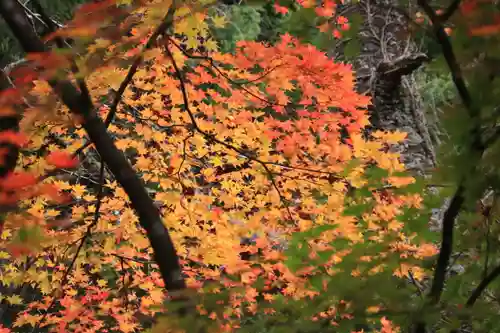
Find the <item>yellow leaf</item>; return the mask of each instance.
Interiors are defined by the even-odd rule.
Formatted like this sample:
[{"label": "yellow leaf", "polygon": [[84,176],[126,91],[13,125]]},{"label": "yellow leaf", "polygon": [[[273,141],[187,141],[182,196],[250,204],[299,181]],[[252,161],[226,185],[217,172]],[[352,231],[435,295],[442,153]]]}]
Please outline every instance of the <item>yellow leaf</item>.
[{"label": "yellow leaf", "polygon": [[209,51],[217,51],[219,46],[218,45],[216,41],[212,39],[210,39],[206,41],[205,40],[204,45],[208,52]]},{"label": "yellow leaf", "polygon": [[1,237],[0,238],[4,240],[9,238],[11,235],[11,231],[9,230],[3,230],[1,234]]},{"label": "yellow leaf", "polygon": [[162,290],[160,289],[153,289],[155,290],[150,290],[150,292],[149,292],[151,300],[158,304],[159,303],[160,303],[164,300],[164,296],[165,296]]},{"label": "yellow leaf", "polygon": [[155,286],[151,281],[148,281],[144,282],[140,284],[139,283],[139,288],[140,288],[144,290],[153,290]]},{"label": "yellow leaf", "polygon": [[52,288],[52,286],[48,279],[44,279],[43,281],[39,283],[39,288],[41,292],[43,295],[47,295],[51,292]]},{"label": "yellow leaf", "polygon": [[80,218],[84,215],[86,211],[85,207],[81,206],[74,206],[72,210],[72,216],[75,220]]},{"label": "yellow leaf", "polygon": [[193,36],[187,35],[187,39],[186,44],[189,49],[196,49],[199,45],[200,43],[197,38],[199,36],[195,35]]},{"label": "yellow leaf", "polygon": [[11,295],[13,296],[9,296],[5,297],[5,300],[12,305],[19,305],[23,304],[23,299],[18,295]]},{"label": "yellow leaf", "polygon": [[120,319],[119,326],[119,327],[121,331],[126,333],[135,331],[137,324],[129,321],[121,321]]},{"label": "yellow leaf", "polygon": [[151,164],[151,159],[143,156],[139,156],[136,161],[135,165],[138,169],[145,170],[143,169],[148,169]]},{"label": "yellow leaf", "polygon": [[105,241],[103,248],[104,253],[113,253],[115,249],[115,241],[111,238],[107,238]]},{"label": "yellow leaf", "polygon": [[47,209],[45,212],[46,216],[49,217],[54,217],[58,216],[60,212],[56,210],[52,209]]},{"label": "yellow leaf", "polygon": [[157,200],[162,202],[166,204],[173,204],[179,202],[179,201],[181,197],[179,193],[178,192],[174,192],[171,191],[167,192],[162,192],[157,194],[155,198]]},{"label": "yellow leaf", "polygon": [[86,190],[85,186],[78,184],[77,184],[72,187],[72,189],[73,195],[77,197],[83,197],[84,193],[85,195]]},{"label": "yellow leaf", "polygon": [[371,306],[367,308],[366,311],[368,313],[373,314],[371,313],[376,313],[380,311],[380,307],[378,306]]},{"label": "yellow leaf", "polygon": [[[97,38],[94,42],[95,47],[100,48],[104,48],[108,47],[111,43],[111,41],[107,39],[101,38]],[[123,3],[124,0],[122,0]],[[126,0],[129,1],[131,0]]]},{"label": "yellow leaf", "polygon": [[66,291],[66,295],[70,296],[74,296],[78,294],[78,291],[74,289],[69,289],[71,290]]},{"label": "yellow leaf", "polygon": [[101,279],[97,281],[98,286],[102,288],[107,286],[107,281],[102,279]]},{"label": "yellow leaf", "polygon": [[214,166],[217,167],[222,166],[224,165],[224,161],[218,156],[215,156],[211,161]]},{"label": "yellow leaf", "polygon": [[216,16],[211,18],[213,23],[214,27],[219,28],[224,28],[227,23],[227,21],[224,16]]}]

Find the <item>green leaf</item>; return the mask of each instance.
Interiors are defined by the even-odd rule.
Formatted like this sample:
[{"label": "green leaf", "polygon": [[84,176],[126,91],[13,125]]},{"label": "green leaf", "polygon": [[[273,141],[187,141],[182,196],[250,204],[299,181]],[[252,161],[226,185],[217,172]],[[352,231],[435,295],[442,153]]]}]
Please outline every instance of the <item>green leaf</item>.
[{"label": "green leaf", "polygon": [[373,208],[373,203],[367,203],[365,204],[356,204],[350,205],[344,209],[343,214],[343,215],[347,216],[351,216],[360,217],[365,213],[369,211]]}]

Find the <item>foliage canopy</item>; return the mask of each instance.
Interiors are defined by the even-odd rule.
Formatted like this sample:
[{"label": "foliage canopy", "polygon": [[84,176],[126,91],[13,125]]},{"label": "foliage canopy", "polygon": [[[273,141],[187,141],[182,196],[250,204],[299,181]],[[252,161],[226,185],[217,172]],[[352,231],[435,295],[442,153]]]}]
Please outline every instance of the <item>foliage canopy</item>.
[{"label": "foliage canopy", "polygon": [[[52,33],[47,39],[58,46],[51,48],[6,18],[6,10],[22,10],[16,1],[4,1],[0,11],[27,52],[27,62],[12,72],[12,86],[0,92],[0,117],[20,119],[19,127],[0,131],[0,142],[22,148],[15,170],[8,170],[0,180],[2,212],[2,284],[12,292],[1,296],[3,301],[20,310],[8,331],[47,329],[56,332],[133,332],[149,328],[151,332],[186,331],[294,332],[353,331],[368,327],[381,332],[393,332],[415,323],[416,330],[440,319],[435,309],[442,294],[452,244],[445,242],[459,212],[464,223],[459,228],[461,246],[474,236],[466,232],[477,216],[469,206],[497,176],[480,163],[496,134],[481,136],[480,108],[463,95],[461,83],[452,70],[469,127],[456,132],[464,149],[444,157],[451,161],[462,161],[461,169],[451,175],[452,200],[443,220],[442,246],[427,228],[431,210],[442,202],[427,191],[424,179],[407,174],[397,149],[405,138],[405,133],[377,131],[367,134],[369,98],[355,92],[352,65],[335,61],[307,41],[283,32],[274,44],[256,41],[261,33],[260,11],[251,7],[222,9],[209,0],[179,2],[171,0],[131,1],[104,1],[82,6],[68,25]],[[333,23],[324,18],[335,14],[336,4],[326,0],[319,6],[308,0],[295,4],[273,4],[277,14],[306,15],[330,38],[339,38],[349,27],[347,18],[337,17]],[[451,277],[444,299],[457,292],[462,300],[470,289]],[[475,37],[462,43],[481,43],[473,38],[491,38],[496,25],[469,30]],[[458,318],[449,325],[453,329],[464,318],[454,298],[448,302]],[[433,10],[430,15],[438,39],[447,37]],[[497,104],[493,94],[483,93],[484,108]],[[467,175],[482,169],[486,177],[474,183]],[[429,297],[417,295],[429,280],[432,284]],[[225,38],[244,25],[236,39]],[[498,316],[498,308],[486,311],[491,318]],[[443,47],[445,58],[450,64],[449,52]],[[472,14],[464,4],[462,15]],[[467,273],[478,277],[477,267]],[[438,265],[429,265],[437,255]]]}]

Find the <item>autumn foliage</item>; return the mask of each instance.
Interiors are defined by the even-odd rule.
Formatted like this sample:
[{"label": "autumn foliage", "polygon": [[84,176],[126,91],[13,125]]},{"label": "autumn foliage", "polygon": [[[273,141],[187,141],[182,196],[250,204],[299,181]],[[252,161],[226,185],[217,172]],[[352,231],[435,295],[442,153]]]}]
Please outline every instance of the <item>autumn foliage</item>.
[{"label": "autumn foliage", "polygon": [[[383,311],[393,305],[383,302],[380,294],[361,303],[347,294],[326,298],[346,277],[366,284],[379,274],[388,281],[423,280],[429,273],[416,263],[437,253],[437,247],[414,236],[401,217],[406,212],[422,209],[423,199],[419,194],[405,189],[416,180],[407,174],[396,149],[406,134],[376,131],[367,135],[369,98],[354,92],[354,70],[286,33],[274,46],[250,41],[238,42],[235,54],[219,53],[209,31],[210,24],[224,24],[223,18],[208,15],[209,1],[177,3],[158,1],[104,1],[82,7],[72,21],[46,39],[53,42],[68,37],[73,38],[71,51],[54,50],[41,54],[28,54],[28,61],[14,76],[16,87],[0,92],[0,115],[9,115],[22,108],[20,131],[0,132],[0,140],[23,149],[15,169],[0,180],[0,202],[6,208],[1,236],[2,285],[30,287],[34,300],[15,291],[0,298],[20,310],[10,330],[45,328],[52,332],[134,332],[143,329],[154,315],[164,313],[165,286],[152,255],[150,242],[129,198],[112,173],[105,167],[82,127],[83,120],[55,95],[50,81],[68,79],[82,92],[87,88],[98,116],[107,120],[108,132],[140,177],[159,210],[177,250],[188,287],[199,292],[194,298],[200,302],[195,311],[199,322],[215,332],[243,329],[245,315],[279,316],[278,305],[299,300],[322,300],[315,310],[305,317],[311,323],[340,326],[361,314],[370,314],[382,332],[397,330]],[[181,320],[158,321],[152,331],[163,332],[187,324]],[[336,4],[327,1],[315,10],[321,15],[332,15]],[[168,20],[169,26],[157,34],[158,25]],[[340,31],[348,28],[346,19],[339,19]],[[277,12],[286,12],[286,7],[276,3]]]}]

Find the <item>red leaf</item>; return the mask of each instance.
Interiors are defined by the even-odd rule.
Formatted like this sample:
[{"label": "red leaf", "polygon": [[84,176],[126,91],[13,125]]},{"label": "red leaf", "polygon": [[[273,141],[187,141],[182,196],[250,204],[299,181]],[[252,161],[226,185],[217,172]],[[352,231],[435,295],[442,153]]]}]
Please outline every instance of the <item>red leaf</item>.
[{"label": "red leaf", "polygon": [[48,155],[46,159],[47,163],[48,163],[58,168],[73,168],[77,167],[79,162],[77,157],[74,157],[70,154],[66,152],[60,151],[56,151],[58,152],[53,152]]},{"label": "red leaf", "polygon": [[10,143],[20,147],[25,146],[29,141],[26,136],[18,132],[13,131],[11,130],[7,130],[9,131],[0,132],[0,143],[2,142],[6,143]]},{"label": "red leaf", "polygon": [[71,200],[71,196],[69,194],[61,192],[54,184],[41,184],[38,188],[38,193],[39,195],[43,195],[47,197],[51,200],[55,202],[60,204],[69,202]]},{"label": "red leaf", "polygon": [[274,6],[275,12],[278,13],[284,14],[288,13],[289,9],[286,7],[282,6],[277,3],[275,3]]},{"label": "red leaf", "polygon": [[22,97],[22,95],[18,89],[14,88],[9,88],[0,92],[0,103],[3,104],[19,104],[23,102]]},{"label": "red leaf", "polygon": [[7,212],[10,208],[14,208],[11,210],[15,210],[15,206],[20,198],[17,195],[13,194],[9,194],[4,192],[0,192],[0,206],[3,211],[7,210]]},{"label": "red leaf", "polygon": [[39,73],[32,67],[31,66],[29,67],[26,66],[15,69],[11,74],[13,77],[14,82],[16,86],[23,86],[21,85],[32,83],[40,77]]},{"label": "red leaf", "polygon": [[463,16],[467,16],[471,13],[477,8],[478,4],[478,2],[474,0],[470,0],[462,2],[460,8]]},{"label": "red leaf", "polygon": [[26,245],[22,244],[16,244],[12,243],[7,246],[7,248],[11,256],[15,258],[25,255],[29,255],[31,252],[31,251]]},{"label": "red leaf", "polygon": [[14,190],[23,188],[34,185],[39,181],[33,174],[25,172],[15,172],[7,175],[4,179],[0,181],[0,187],[4,190]]}]

